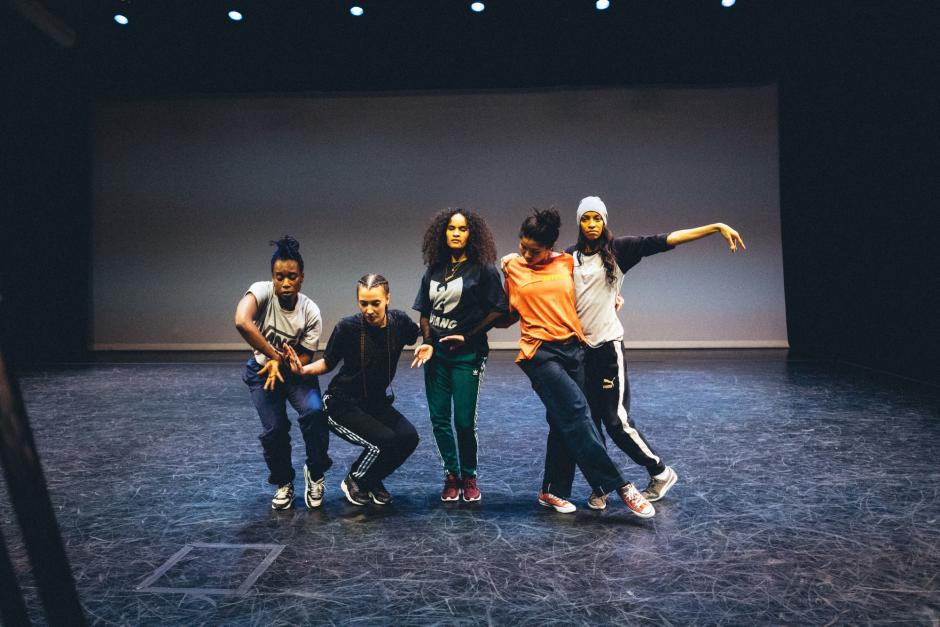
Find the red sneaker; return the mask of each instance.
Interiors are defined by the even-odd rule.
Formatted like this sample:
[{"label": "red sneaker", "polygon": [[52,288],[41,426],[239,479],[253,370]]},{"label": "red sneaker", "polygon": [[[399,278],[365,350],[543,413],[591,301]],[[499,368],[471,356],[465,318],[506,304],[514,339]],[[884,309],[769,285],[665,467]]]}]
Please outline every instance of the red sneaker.
[{"label": "red sneaker", "polygon": [[655,510],[652,504],[634,487],[632,483],[627,483],[617,491],[624,503],[632,513],[642,518],[649,518],[655,515]]},{"label": "red sneaker", "polygon": [[445,478],[444,486],[441,493],[441,500],[447,502],[457,501],[460,497],[459,479],[452,473],[448,472]]},{"label": "red sneaker", "polygon": [[463,477],[463,501],[468,502],[476,502],[481,500],[482,495],[477,485],[477,479],[474,475],[473,477]]},{"label": "red sneaker", "polygon": [[571,513],[576,511],[576,506],[572,503],[564,498],[558,497],[550,493],[541,492],[538,496],[538,500],[539,504],[545,507],[550,507],[561,513]]}]

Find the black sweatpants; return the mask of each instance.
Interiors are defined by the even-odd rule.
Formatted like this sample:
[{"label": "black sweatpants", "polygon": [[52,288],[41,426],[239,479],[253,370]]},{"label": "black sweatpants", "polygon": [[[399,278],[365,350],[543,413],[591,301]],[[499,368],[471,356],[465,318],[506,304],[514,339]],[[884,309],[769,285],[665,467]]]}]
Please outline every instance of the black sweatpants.
[{"label": "black sweatpants", "polygon": [[637,430],[630,414],[630,389],[626,371],[623,344],[619,341],[609,341],[596,348],[586,347],[585,352],[585,391],[592,417],[600,432],[602,424],[616,445],[636,463],[645,467],[651,476],[665,471],[665,465],[641,433]]},{"label": "black sweatpants", "polygon": [[330,429],[337,435],[351,443],[365,448],[351,468],[349,472],[362,490],[369,490],[399,467],[414,451],[418,445],[419,437],[413,425],[387,401],[359,404],[327,394],[323,399]]}]

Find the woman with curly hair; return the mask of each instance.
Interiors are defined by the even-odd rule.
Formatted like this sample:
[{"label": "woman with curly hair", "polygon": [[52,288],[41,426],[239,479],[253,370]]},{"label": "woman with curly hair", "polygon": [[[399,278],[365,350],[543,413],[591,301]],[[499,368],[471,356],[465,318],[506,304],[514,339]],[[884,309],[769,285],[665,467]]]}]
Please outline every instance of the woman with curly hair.
[{"label": "woman with curly hair", "polygon": [[441,501],[455,501],[462,497],[465,502],[480,501],[481,493],[477,484],[477,403],[489,349],[486,333],[509,309],[499,273],[494,264],[496,255],[493,237],[484,219],[472,211],[456,208],[441,211],[432,220],[425,232],[422,249],[426,270],[413,306],[420,314],[420,325],[425,344],[433,344],[434,352],[425,369],[426,392],[431,422],[445,473]]}]

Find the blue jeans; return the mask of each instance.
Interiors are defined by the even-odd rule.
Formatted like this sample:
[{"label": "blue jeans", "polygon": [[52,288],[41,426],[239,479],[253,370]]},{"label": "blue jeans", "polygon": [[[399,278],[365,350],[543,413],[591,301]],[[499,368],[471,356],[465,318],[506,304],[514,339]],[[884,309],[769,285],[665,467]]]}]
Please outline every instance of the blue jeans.
[{"label": "blue jeans", "polygon": [[570,497],[573,477],[572,468],[576,463],[596,494],[606,494],[626,484],[626,480],[609,457],[601,436],[590,414],[584,391],[584,349],[576,342],[544,342],[531,359],[522,361],[519,365],[529,378],[535,391],[546,407],[549,430],[542,490],[564,498]]},{"label": "blue jeans", "polygon": [[289,433],[291,425],[287,415],[286,403],[290,403],[298,415],[298,424],[306,447],[306,464],[313,480],[318,480],[333,463],[328,454],[329,430],[323,406],[318,376],[302,377],[282,372],[286,382],[278,383],[273,391],[263,390],[264,380],[257,375],[261,367],[253,357],[247,361],[243,381],[248,385],[251,397],[259,414],[263,429],[259,437],[269,472],[268,482],[275,485],[282,485],[293,481],[295,474],[291,459],[291,439]]}]

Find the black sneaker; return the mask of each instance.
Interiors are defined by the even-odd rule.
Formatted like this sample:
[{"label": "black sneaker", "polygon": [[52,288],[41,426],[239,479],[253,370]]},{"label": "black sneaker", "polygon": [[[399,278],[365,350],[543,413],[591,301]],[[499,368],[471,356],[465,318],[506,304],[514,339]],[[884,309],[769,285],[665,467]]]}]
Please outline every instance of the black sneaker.
[{"label": "black sneaker", "polygon": [[380,480],[370,490],[369,494],[373,503],[382,506],[390,504],[392,501],[392,497]]},{"label": "black sneaker", "polygon": [[361,492],[359,487],[350,475],[347,475],[341,484],[341,489],[349,503],[358,506],[363,506],[368,504],[370,500],[369,495],[366,493]]}]

